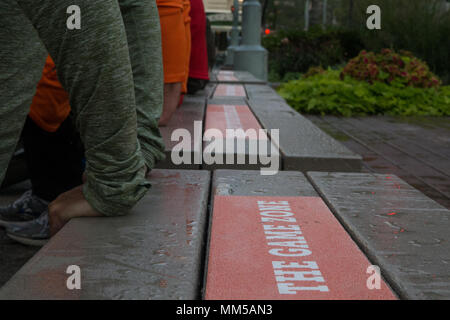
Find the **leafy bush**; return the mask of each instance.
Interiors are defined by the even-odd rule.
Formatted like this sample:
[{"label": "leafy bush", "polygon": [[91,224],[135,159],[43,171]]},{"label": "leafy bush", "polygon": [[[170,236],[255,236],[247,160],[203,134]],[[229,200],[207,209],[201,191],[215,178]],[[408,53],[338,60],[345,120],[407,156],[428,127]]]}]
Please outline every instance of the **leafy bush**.
[{"label": "leafy bush", "polygon": [[326,71],[322,68],[324,67],[321,66],[317,67],[311,67],[303,76],[305,79],[313,76],[319,74],[324,74]]},{"label": "leafy bush", "polygon": [[341,80],[347,75],[357,80],[366,81],[371,84],[375,81],[384,82],[388,84],[394,81],[401,82],[408,86],[423,88],[439,87],[441,83],[439,79],[434,74],[430,72],[428,65],[415,57],[409,52],[403,51],[399,54],[389,49],[383,49],[380,54],[377,54],[363,50],[357,57],[352,59],[345,67],[341,74]]},{"label": "leafy bush", "polygon": [[359,81],[347,76],[341,81],[340,76],[341,70],[329,70],[324,73],[319,73],[310,77],[285,83],[279,89],[279,94],[295,109],[303,113],[341,115],[345,116],[387,114],[394,115],[419,115],[450,116],[450,86],[443,86],[439,88],[418,88],[409,86],[399,79],[395,79],[389,84],[377,81],[372,84],[364,81]]},{"label": "leafy bush", "polygon": [[316,66],[320,65],[326,68],[332,66],[344,63],[350,58],[356,56],[363,48],[362,42],[355,33],[331,29],[327,30],[323,30],[320,28],[314,28],[307,32],[298,29],[282,30],[263,37],[263,45],[269,52],[269,60],[270,80],[274,82],[282,80],[289,73],[304,73],[312,66]]}]

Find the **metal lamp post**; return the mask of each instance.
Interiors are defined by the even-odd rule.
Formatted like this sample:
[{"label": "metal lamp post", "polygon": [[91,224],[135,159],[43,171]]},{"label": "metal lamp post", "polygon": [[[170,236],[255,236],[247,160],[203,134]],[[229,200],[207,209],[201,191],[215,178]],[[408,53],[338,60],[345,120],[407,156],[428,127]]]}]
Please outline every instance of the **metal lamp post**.
[{"label": "metal lamp post", "polygon": [[243,6],[242,31],[242,44],[235,49],[234,56],[234,70],[241,70],[251,72],[256,77],[262,80],[267,80],[268,72],[268,51],[261,46],[261,27],[262,11],[261,6],[258,0],[245,0]]},{"label": "metal lamp post", "polygon": [[305,17],[304,16],[305,22],[305,31],[307,31],[309,30],[310,16],[309,12],[311,4],[310,0],[306,0],[305,3],[305,9],[304,13]]}]

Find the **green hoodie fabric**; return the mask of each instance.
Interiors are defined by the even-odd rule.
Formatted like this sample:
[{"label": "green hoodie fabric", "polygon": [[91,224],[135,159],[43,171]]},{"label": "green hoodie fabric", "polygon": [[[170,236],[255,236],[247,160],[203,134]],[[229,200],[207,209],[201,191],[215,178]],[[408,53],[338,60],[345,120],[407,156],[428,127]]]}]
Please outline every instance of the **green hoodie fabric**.
[{"label": "green hoodie fabric", "polygon": [[[39,80],[42,72],[47,52],[51,55],[56,64],[59,80],[70,96],[70,104],[75,115],[76,123],[85,147],[87,181],[83,189],[84,195],[93,208],[107,216],[125,215],[143,197],[150,187],[146,174],[147,167],[152,169],[157,161],[164,159],[164,145],[158,127],[158,121],[161,114],[163,101],[163,75],[159,18],[155,0],[1,0],[0,5],[0,182],[3,180],[7,167],[15,148]],[[66,25],[71,14],[66,10],[72,5],[77,5],[81,11],[81,29],[70,30]]]}]

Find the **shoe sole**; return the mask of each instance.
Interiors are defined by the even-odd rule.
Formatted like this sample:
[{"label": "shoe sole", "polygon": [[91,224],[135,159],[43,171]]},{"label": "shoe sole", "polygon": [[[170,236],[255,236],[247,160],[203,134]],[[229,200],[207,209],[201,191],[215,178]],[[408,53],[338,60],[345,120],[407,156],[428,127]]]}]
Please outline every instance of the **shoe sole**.
[{"label": "shoe sole", "polygon": [[0,227],[7,229],[11,227],[19,227],[27,224],[34,219],[29,219],[31,220],[23,221],[8,221],[0,220]]},{"label": "shoe sole", "polygon": [[49,240],[50,239],[32,239],[15,235],[13,234],[7,233],[7,236],[13,240],[22,244],[30,246],[34,246],[41,247],[45,245]]}]

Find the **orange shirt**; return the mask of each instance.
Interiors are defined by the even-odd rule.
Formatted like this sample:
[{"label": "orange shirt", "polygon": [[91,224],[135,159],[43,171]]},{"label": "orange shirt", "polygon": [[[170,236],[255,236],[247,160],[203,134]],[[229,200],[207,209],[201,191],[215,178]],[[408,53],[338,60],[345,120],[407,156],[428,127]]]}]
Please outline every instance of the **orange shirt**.
[{"label": "orange shirt", "polygon": [[49,55],[47,58],[42,77],[37,86],[36,92],[31,105],[29,115],[34,122],[41,128],[49,132],[55,132],[70,113],[71,109],[69,102],[69,95],[63,88],[58,79],[55,64]]}]

